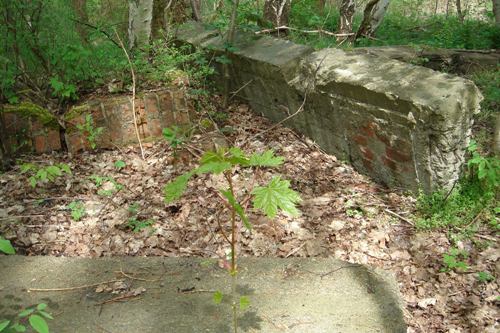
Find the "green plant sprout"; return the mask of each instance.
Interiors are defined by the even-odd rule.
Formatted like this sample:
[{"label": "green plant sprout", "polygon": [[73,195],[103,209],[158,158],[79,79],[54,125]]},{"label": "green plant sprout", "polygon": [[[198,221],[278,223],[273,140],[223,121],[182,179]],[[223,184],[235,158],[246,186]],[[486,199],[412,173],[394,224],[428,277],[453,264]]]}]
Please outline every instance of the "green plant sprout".
[{"label": "green plant sprout", "polygon": [[139,212],[139,205],[138,203],[134,203],[130,205],[129,204],[128,211],[130,215],[130,216],[127,222],[127,227],[131,229],[134,232],[139,232],[143,230],[143,229],[150,228],[154,223],[153,219],[142,220],[138,218]]},{"label": "green plant sprout", "polygon": [[71,212],[71,216],[74,221],[78,221],[83,217],[85,216],[86,212],[84,204],[80,201],[72,201],[68,206],[68,208]]},{"label": "green plant sprout", "polygon": [[122,160],[117,160],[114,164],[115,168],[119,171],[124,168],[126,167],[126,163]]},{"label": "green plant sprout", "polygon": [[0,252],[2,252],[6,254],[15,254],[15,250],[10,241],[0,237]]},{"label": "green plant sprout", "polygon": [[61,177],[65,173],[71,176],[71,170],[68,164],[62,163],[46,166],[48,167],[40,167],[34,164],[30,163],[25,163],[20,166],[21,174],[27,173],[32,175],[28,179],[29,184],[33,188],[43,183],[52,182],[57,178]]},{"label": "green plant sprout", "polygon": [[468,257],[468,253],[463,250],[460,250],[456,248],[451,248],[449,252],[444,254],[443,259],[444,267],[440,270],[443,272],[448,272],[452,270],[467,271],[468,267],[469,268],[464,260]]},{"label": "green plant sprout", "polygon": [[44,303],[41,303],[35,306],[30,307],[22,311],[17,315],[15,319],[9,320],[6,319],[0,320],[0,332],[5,333],[26,332],[27,328],[26,326],[29,324],[33,330],[39,333],[50,333],[48,325],[46,319],[52,320],[53,318],[51,314],[45,311],[48,305]]},{"label": "green plant sprout", "polygon": [[[97,192],[98,195],[109,197],[113,195],[114,193],[119,191],[123,189],[123,185],[118,182],[112,177],[108,176],[103,176],[93,175],[89,177],[89,178],[94,181],[95,184],[97,188],[99,188]],[[105,185],[104,184],[109,182],[112,185],[108,188],[100,188]]]},{"label": "green plant sprout", "polygon": [[91,149],[95,149],[97,146],[97,139],[101,136],[104,129],[104,127],[94,127],[94,123],[93,118],[91,114],[86,114],[85,117],[85,123],[83,124],[77,124],[76,127],[80,132],[86,136],[87,140],[88,141],[91,148]]},{"label": "green plant sprout", "polygon": [[[224,205],[229,211],[229,218],[231,234],[227,235],[221,226],[220,231],[224,239],[230,245],[230,265],[229,272],[232,278],[231,291],[231,304],[233,315],[233,330],[237,333],[237,315],[238,309],[245,310],[250,304],[248,297],[242,296],[236,302],[236,277],[238,268],[237,263],[237,216],[248,231],[252,229],[244,203],[252,199],[253,207],[261,211],[270,218],[274,218],[280,210],[293,216],[298,216],[299,212],[295,205],[301,201],[299,194],[290,188],[290,182],[277,176],[273,177],[266,186],[258,186],[248,192],[247,198],[242,201],[237,199],[237,192],[232,177],[236,168],[252,168],[277,167],[283,163],[283,157],[275,156],[273,151],[269,150],[261,154],[246,155],[241,149],[234,147],[229,149],[222,148],[215,151],[206,152],[201,158],[199,167],[179,176],[165,186],[164,191],[165,202],[170,203],[180,198],[186,189],[190,178],[196,175],[209,174],[222,174],[226,181],[228,188],[219,190],[221,199]],[[224,295],[221,291],[217,291],[213,296],[214,302],[218,304],[222,302]]]},{"label": "green plant sprout", "polygon": [[491,273],[484,271],[480,271],[482,272],[478,272],[477,277],[478,281],[482,283],[485,283],[490,282],[495,280],[495,278]]}]

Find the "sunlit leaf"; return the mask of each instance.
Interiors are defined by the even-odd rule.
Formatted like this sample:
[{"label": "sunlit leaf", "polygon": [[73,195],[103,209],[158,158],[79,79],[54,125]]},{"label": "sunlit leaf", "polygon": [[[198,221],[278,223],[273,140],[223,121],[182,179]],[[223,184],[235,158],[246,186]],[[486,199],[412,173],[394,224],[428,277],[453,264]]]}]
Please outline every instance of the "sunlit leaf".
[{"label": "sunlit leaf", "polygon": [[268,217],[273,218],[277,215],[279,209],[293,216],[299,215],[299,212],[295,205],[301,201],[299,194],[293,190],[289,188],[290,184],[289,180],[281,180],[280,177],[274,176],[267,186],[255,188],[252,193],[254,197],[253,203],[255,208],[261,209]]},{"label": "sunlit leaf", "polygon": [[244,310],[248,308],[250,304],[250,301],[247,296],[241,296],[239,300],[239,306],[240,310]]},{"label": "sunlit leaf", "polygon": [[193,174],[193,172],[189,172],[180,176],[179,176],[169,183],[164,187],[164,196],[166,203],[170,203],[180,198],[184,192],[187,186],[189,180]]},{"label": "sunlit leaf", "polygon": [[41,333],[49,333],[49,329],[45,319],[40,316],[36,315],[31,315],[29,318],[29,322],[32,327],[36,332]]},{"label": "sunlit leaf", "polygon": [[215,304],[220,304],[222,302],[223,296],[222,292],[218,291],[216,291],[213,295],[213,300]]},{"label": "sunlit leaf", "polygon": [[0,252],[2,252],[6,254],[15,254],[15,250],[10,241],[5,239],[0,238]]},{"label": "sunlit leaf", "polygon": [[274,167],[278,166],[282,164],[284,160],[284,158],[279,156],[274,156],[274,151],[272,150],[268,150],[263,153],[264,154],[259,154],[255,153],[250,156],[250,163],[248,163],[252,166],[269,167]]}]

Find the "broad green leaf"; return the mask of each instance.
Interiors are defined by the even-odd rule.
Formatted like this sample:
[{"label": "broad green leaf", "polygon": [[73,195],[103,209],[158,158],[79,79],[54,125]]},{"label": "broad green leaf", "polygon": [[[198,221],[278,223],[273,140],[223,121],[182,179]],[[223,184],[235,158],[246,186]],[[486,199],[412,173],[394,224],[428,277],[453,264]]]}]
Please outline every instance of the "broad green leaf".
[{"label": "broad green leaf", "polygon": [[30,163],[25,163],[20,166],[21,172],[21,173],[25,173],[33,169],[35,169],[35,165]]},{"label": "broad green leaf", "polygon": [[60,169],[66,173],[69,174],[71,174],[71,170],[68,164],[62,163],[60,164],[59,165]]},{"label": "broad green leaf", "polygon": [[247,296],[241,296],[239,300],[239,304],[240,310],[244,310],[248,308],[250,304],[250,301]]},{"label": "broad green leaf", "polygon": [[21,332],[26,332],[26,327],[24,325],[17,323],[16,324],[12,326],[12,329],[16,332],[18,332],[23,333]]},{"label": "broad green leaf", "polygon": [[10,241],[5,239],[0,238],[0,252],[2,252],[6,254],[15,254],[15,250]]},{"label": "broad green leaf", "polygon": [[225,152],[226,151],[222,148],[215,151],[217,152],[211,151],[205,152],[203,156],[201,157],[200,162],[201,165],[206,164],[210,162],[227,162],[224,156]]},{"label": "broad green leaf", "polygon": [[26,309],[22,311],[18,314],[18,317],[23,318],[28,316],[34,312],[36,310],[33,308],[30,308]]},{"label": "broad green leaf", "polygon": [[119,160],[115,162],[114,165],[116,169],[120,170],[126,166],[126,164],[123,160]]},{"label": "broad green leaf", "polygon": [[62,171],[61,170],[58,166],[52,165],[46,168],[48,174],[56,176],[60,176],[62,175]]},{"label": "broad green leaf", "polygon": [[34,188],[36,187],[37,183],[37,181],[35,177],[34,176],[30,176],[28,180],[31,187]]},{"label": "broad green leaf", "polygon": [[54,319],[52,315],[44,311],[39,311],[39,315],[40,314],[44,317],[48,319]]},{"label": "broad green leaf", "polygon": [[46,180],[48,175],[47,170],[45,169],[41,169],[36,173],[36,177],[41,180]]},{"label": "broad green leaf", "polygon": [[42,311],[46,309],[47,308],[47,304],[43,303],[41,303],[37,305],[37,309],[38,311]]},{"label": "broad green leaf", "polygon": [[243,223],[248,230],[251,230],[252,228],[248,218],[245,213],[242,207],[236,200],[230,190],[222,190],[220,191],[228,201],[233,208],[240,217],[243,222]]},{"label": "broad green leaf", "polygon": [[216,291],[213,295],[213,299],[215,304],[220,304],[222,302],[223,296],[222,292],[218,291]]},{"label": "broad green leaf", "polygon": [[241,149],[237,147],[233,147],[229,149],[229,151],[230,157],[229,155],[228,160],[231,164],[235,165],[248,166],[250,161],[249,160],[249,159]]},{"label": "broad green leaf", "polygon": [[164,188],[164,192],[165,200],[168,204],[180,198],[184,192],[187,186],[189,180],[193,174],[193,172],[189,172],[180,176],[179,176],[171,182],[167,184]]},{"label": "broad green leaf", "polygon": [[0,332],[2,332],[10,323],[10,321],[8,320],[3,320],[1,321],[0,322]]},{"label": "broad green leaf", "polygon": [[281,180],[280,177],[274,176],[267,186],[255,188],[252,193],[254,197],[253,203],[255,208],[261,209],[268,217],[273,218],[278,214],[278,208],[293,216],[300,215],[295,205],[302,200],[301,199],[298,193],[289,188],[290,184],[289,180]]},{"label": "broad green leaf", "polygon": [[268,167],[274,167],[278,166],[282,164],[284,160],[283,157],[278,156],[274,156],[274,151],[272,150],[268,150],[263,153],[264,154],[259,154],[255,153],[250,156],[250,161],[249,165],[253,166]]},{"label": "broad green leaf", "polygon": [[226,161],[221,162],[217,161],[212,161],[201,165],[201,166],[196,169],[196,173],[199,174],[210,173],[219,174],[227,170],[231,169],[232,165],[230,162],[224,162]]},{"label": "broad green leaf", "polygon": [[37,315],[31,315],[29,318],[29,322],[32,327],[36,332],[41,333],[49,333],[49,329],[47,324],[45,320],[41,317]]}]

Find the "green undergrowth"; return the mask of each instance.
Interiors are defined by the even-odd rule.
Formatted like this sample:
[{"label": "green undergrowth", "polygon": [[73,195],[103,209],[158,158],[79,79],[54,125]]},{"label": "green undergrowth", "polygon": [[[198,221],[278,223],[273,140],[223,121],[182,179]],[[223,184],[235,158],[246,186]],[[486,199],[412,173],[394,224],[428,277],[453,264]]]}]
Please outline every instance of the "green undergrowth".
[{"label": "green undergrowth", "polygon": [[476,143],[472,141],[469,147],[470,158],[467,164],[467,169],[464,175],[450,191],[440,191],[427,195],[421,194],[417,201],[417,217],[416,224],[417,228],[423,230],[440,229],[469,236],[473,234],[482,228],[487,227],[497,234],[500,230],[500,225],[497,220],[500,209],[498,201],[500,182],[500,160],[496,157],[486,157],[480,154]]}]

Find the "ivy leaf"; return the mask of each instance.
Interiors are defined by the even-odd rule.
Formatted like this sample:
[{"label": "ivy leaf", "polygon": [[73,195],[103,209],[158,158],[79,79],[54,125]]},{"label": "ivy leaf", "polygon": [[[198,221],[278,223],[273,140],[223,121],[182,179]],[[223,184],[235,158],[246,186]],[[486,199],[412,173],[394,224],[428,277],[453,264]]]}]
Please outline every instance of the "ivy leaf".
[{"label": "ivy leaf", "polygon": [[31,315],[29,318],[29,322],[32,327],[36,332],[41,333],[49,333],[49,329],[47,324],[45,320],[41,316],[35,315]]},{"label": "ivy leaf", "polygon": [[248,218],[245,213],[242,207],[236,200],[230,190],[222,190],[220,191],[228,201],[233,208],[240,217],[243,222],[244,226],[249,230],[253,229],[252,228]]},{"label": "ivy leaf", "polygon": [[241,296],[239,300],[239,306],[242,311],[248,308],[250,304],[250,301],[247,296]]},{"label": "ivy leaf", "polygon": [[213,295],[213,299],[215,304],[220,304],[222,302],[223,296],[222,292],[218,291],[216,291]]},{"label": "ivy leaf", "polygon": [[210,162],[203,164],[199,167],[196,169],[196,173],[199,174],[210,173],[219,174],[227,170],[231,169],[232,165],[230,162],[210,161]]},{"label": "ivy leaf", "polygon": [[170,203],[180,198],[185,190],[187,186],[189,180],[193,174],[193,172],[189,172],[180,176],[179,176],[173,181],[167,184],[164,188],[164,194],[166,203]]},{"label": "ivy leaf", "polygon": [[293,216],[299,215],[299,211],[295,206],[301,199],[298,193],[289,188],[290,184],[289,180],[281,180],[279,176],[274,176],[267,186],[255,188],[252,193],[254,197],[253,203],[255,208],[261,209],[268,217],[273,218],[278,214],[278,208]]},{"label": "ivy leaf", "polygon": [[15,250],[11,244],[12,243],[8,240],[0,238],[0,252],[2,252],[6,254],[15,254]]},{"label": "ivy leaf", "polygon": [[27,308],[29,309],[26,309],[22,311],[18,314],[18,317],[23,318],[28,316],[34,312],[36,310],[32,308]]},{"label": "ivy leaf", "polygon": [[2,320],[0,323],[0,332],[2,332],[10,323],[10,321],[8,320]]},{"label": "ivy leaf", "polygon": [[64,164],[66,163],[62,163],[60,164],[59,165],[60,169],[66,173],[70,175],[71,175],[71,170],[69,166],[70,165]]},{"label": "ivy leaf", "polygon": [[272,150],[268,150],[261,154],[259,154],[255,153],[250,156],[250,161],[249,165],[251,166],[270,167],[274,167],[278,166],[282,164],[284,160],[283,157],[278,156],[274,156],[274,151]]}]

